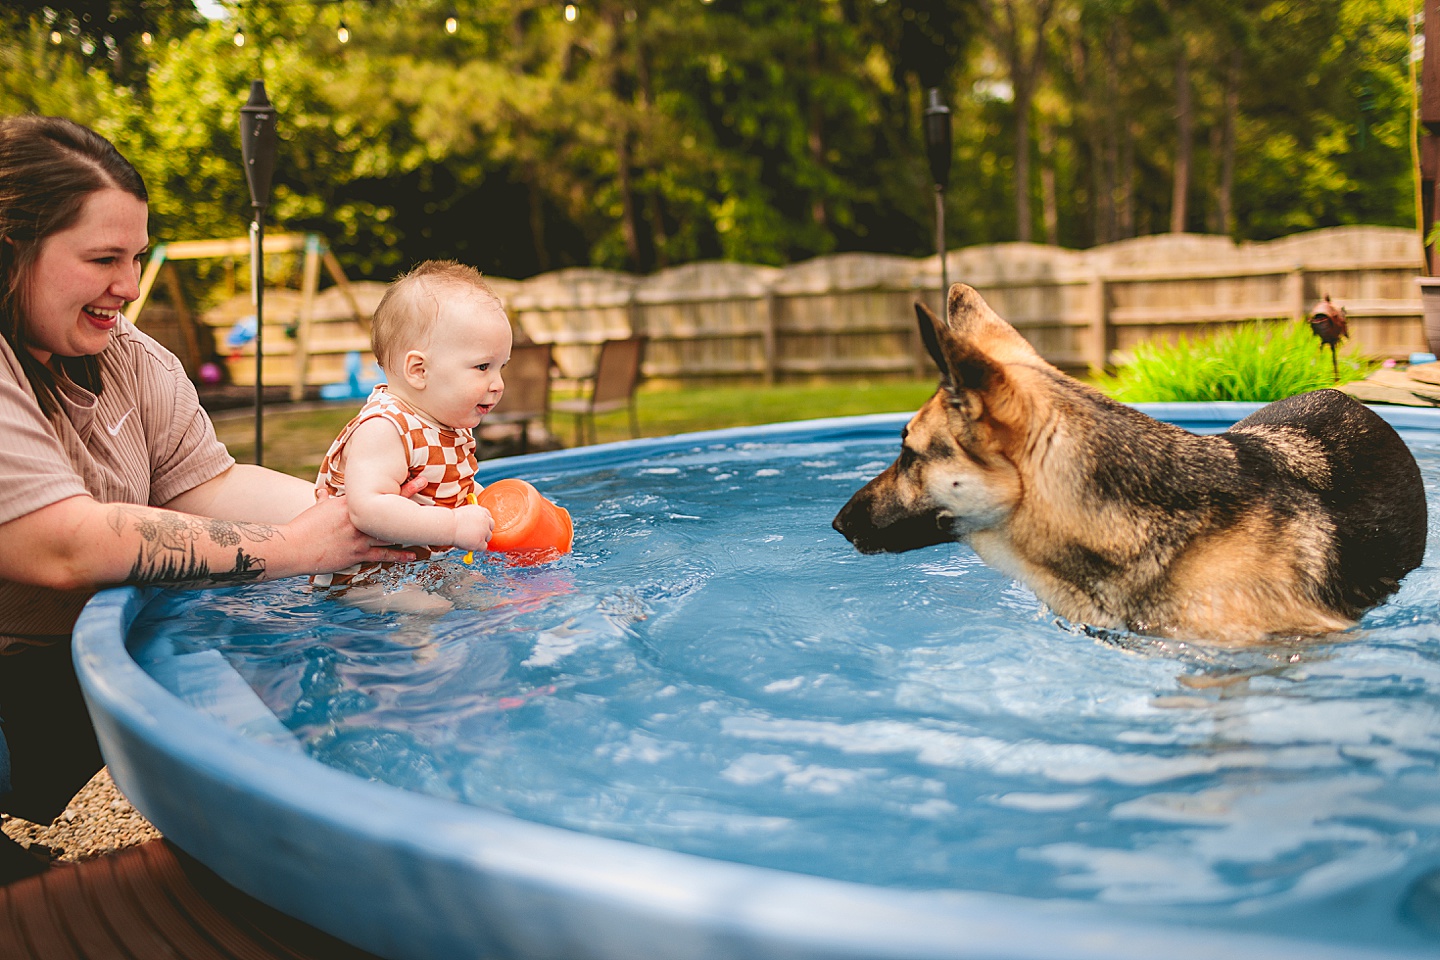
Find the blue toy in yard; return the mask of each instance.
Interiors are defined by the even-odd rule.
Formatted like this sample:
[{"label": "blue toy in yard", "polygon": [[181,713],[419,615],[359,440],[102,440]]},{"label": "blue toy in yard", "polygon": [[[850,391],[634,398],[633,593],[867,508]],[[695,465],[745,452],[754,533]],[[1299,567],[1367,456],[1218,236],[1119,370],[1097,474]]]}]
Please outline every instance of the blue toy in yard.
[{"label": "blue toy in yard", "polygon": [[252,314],[240,318],[227,333],[225,340],[227,348],[233,353],[238,351],[256,338],[258,330],[258,321],[256,316]]},{"label": "blue toy in yard", "polygon": [[383,381],[383,375],[379,367],[372,362],[366,370],[362,364],[360,353],[356,351],[349,351],[345,358],[345,380],[320,386],[320,397],[326,400],[362,399],[367,398],[374,386]]}]

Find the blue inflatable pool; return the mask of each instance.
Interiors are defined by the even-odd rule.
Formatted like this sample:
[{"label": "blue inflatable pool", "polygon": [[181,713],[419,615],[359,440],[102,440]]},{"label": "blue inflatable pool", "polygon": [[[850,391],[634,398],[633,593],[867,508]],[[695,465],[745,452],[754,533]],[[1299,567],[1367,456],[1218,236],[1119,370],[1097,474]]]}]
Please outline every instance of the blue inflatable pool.
[{"label": "blue inflatable pool", "polygon": [[[103,592],[89,603],[75,631],[76,664],[110,770],[121,789],[164,835],[237,888],[359,947],[396,960],[527,958],[562,960],[858,958],[1147,958],[1392,958],[1433,956],[1440,942],[1440,842],[1423,832],[1389,867],[1389,888],[1409,892],[1383,910],[1409,913],[1393,942],[1335,936],[1318,922],[1314,934],[1238,923],[1210,925],[1091,899],[862,882],[709,857],[521,817],[356,776],[311,758],[224,657],[192,655],[164,678],[142,670],[132,649],[132,625],[161,593],[126,588]],[[561,470],[600,470],[712,444],[893,442],[907,416],[890,415],[809,422],[614,444],[482,464],[482,479],[493,479],[499,469],[529,477]],[[1145,411],[1199,432],[1222,429],[1255,408],[1252,404],[1146,405]],[[1440,444],[1440,411],[1380,410],[1410,442]],[[1326,911],[1340,927],[1347,917],[1343,892]]]}]

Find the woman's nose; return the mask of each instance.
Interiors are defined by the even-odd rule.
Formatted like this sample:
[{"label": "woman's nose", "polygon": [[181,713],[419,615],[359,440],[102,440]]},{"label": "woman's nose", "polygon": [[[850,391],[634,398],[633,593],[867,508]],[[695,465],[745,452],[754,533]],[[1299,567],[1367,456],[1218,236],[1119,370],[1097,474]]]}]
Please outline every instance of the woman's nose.
[{"label": "woman's nose", "polygon": [[110,288],[110,292],[115,296],[128,302],[133,302],[139,298],[139,283],[141,272],[141,266],[138,261],[127,264],[121,264],[117,270],[117,274]]}]

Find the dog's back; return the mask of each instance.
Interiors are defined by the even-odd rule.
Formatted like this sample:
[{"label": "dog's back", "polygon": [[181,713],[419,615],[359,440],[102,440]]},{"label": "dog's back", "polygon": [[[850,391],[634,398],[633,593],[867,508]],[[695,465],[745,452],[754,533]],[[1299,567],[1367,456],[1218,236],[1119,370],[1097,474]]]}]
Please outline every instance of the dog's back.
[{"label": "dog's back", "polygon": [[1338,391],[1326,389],[1288,398],[1265,406],[1220,436],[1236,446],[1243,462],[1253,462],[1259,482],[1271,482],[1271,502],[1282,489],[1274,488],[1273,477],[1290,477],[1299,490],[1311,492],[1318,502],[1318,517],[1334,525],[1332,567],[1321,583],[1321,601],[1352,620],[1395,590],[1400,580],[1423,561],[1428,512],[1420,472],[1413,455],[1393,428],[1369,408]]}]

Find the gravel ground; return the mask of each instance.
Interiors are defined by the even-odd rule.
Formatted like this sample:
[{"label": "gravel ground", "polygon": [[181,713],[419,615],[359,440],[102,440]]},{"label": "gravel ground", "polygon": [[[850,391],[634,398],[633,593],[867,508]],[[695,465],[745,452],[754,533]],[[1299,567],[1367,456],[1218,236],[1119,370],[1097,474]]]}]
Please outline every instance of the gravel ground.
[{"label": "gravel ground", "polygon": [[27,821],[5,816],[0,829],[12,839],[27,847],[38,845],[49,850],[52,860],[74,861],[87,859],[160,837],[160,832],[139,814],[113,783],[107,769],[102,769],[77,795],[53,824],[34,824]]}]

